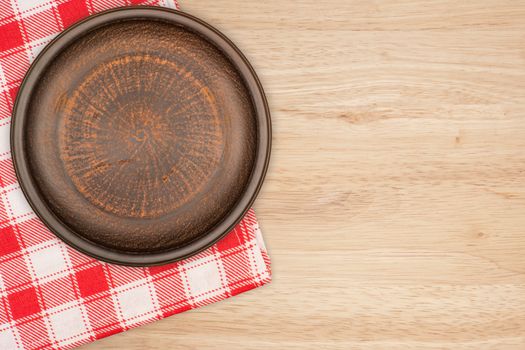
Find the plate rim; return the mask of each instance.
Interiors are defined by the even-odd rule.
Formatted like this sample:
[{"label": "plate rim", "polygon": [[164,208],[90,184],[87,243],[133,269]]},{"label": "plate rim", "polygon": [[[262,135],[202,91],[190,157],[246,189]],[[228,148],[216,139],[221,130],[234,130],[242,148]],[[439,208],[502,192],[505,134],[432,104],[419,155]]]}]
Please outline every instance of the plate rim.
[{"label": "plate rim", "polygon": [[[24,195],[35,214],[53,234],[73,248],[91,257],[110,263],[128,266],[150,266],[161,265],[181,260],[197,254],[210,247],[232,230],[242,219],[250,209],[259,192],[267,172],[270,158],[272,137],[270,109],[262,85],[255,71],[245,56],[230,39],[217,29],[201,19],[179,10],[154,6],[133,6],[115,8],[91,15],[67,28],[48,43],[31,64],[22,81],[12,111],[10,138],[12,160],[16,176]],[[32,92],[40,76],[59,53],[76,39],[92,30],[116,21],[136,18],[137,19],[164,20],[184,27],[195,32],[218,48],[233,64],[243,80],[251,97],[256,119],[257,129],[256,156],[253,169],[243,193],[231,211],[221,221],[205,234],[181,247],[150,254],[118,251],[90,241],[65,225],[46,204],[45,198],[40,195],[29,171],[24,146],[24,134],[27,110]]]}]

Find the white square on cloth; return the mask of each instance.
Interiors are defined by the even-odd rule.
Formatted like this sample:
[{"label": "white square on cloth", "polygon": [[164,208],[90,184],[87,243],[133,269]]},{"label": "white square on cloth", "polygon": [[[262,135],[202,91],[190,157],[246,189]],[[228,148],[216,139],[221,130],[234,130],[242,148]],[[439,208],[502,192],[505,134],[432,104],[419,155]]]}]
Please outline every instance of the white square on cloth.
[{"label": "white square on cloth", "polygon": [[185,266],[185,272],[188,280],[189,288],[189,295],[198,301],[223,293],[223,285],[220,278],[221,274],[218,264],[222,263],[215,261],[216,257],[214,255],[203,261],[202,260],[197,263],[192,262],[184,264]]},{"label": "white square on cloth", "polygon": [[63,345],[74,342],[80,337],[88,331],[88,328],[84,321],[82,311],[83,305],[75,303],[69,305],[62,311],[57,312],[49,316],[49,321],[57,341]]},{"label": "white square on cloth", "polygon": [[6,212],[11,220],[18,222],[24,221],[23,220],[19,220],[21,216],[28,216],[28,214],[33,214],[32,209],[26,199],[21,189],[18,185],[14,185],[16,187],[7,189],[5,191],[1,196]]},{"label": "white square on cloth", "polygon": [[151,311],[155,309],[152,299],[157,297],[151,295],[150,288],[141,281],[138,283],[134,283],[123,286],[116,290],[115,298],[120,308],[122,320],[127,325],[150,319],[157,314]]},{"label": "white square on cloth", "polygon": [[5,153],[8,153],[10,150],[10,123],[0,123],[0,158],[5,158]]},{"label": "white square on cloth", "polygon": [[[62,249],[62,243],[57,242],[56,240],[52,240],[52,241],[45,242],[38,246],[32,247],[28,255],[34,276],[40,280],[48,280],[58,278],[66,274],[68,269],[68,267]],[[49,245],[49,242],[53,244],[42,249],[39,247]]]},{"label": "white square on cloth", "polygon": [[7,329],[0,330],[0,349],[15,349],[19,348],[19,345],[17,345],[16,337],[15,336],[10,328],[5,328]]},{"label": "white square on cloth", "polygon": [[32,1],[24,0],[14,0],[10,1],[12,2],[13,9],[17,10],[22,13],[22,17],[25,14],[23,13],[33,9],[36,11],[37,10],[44,10],[42,9],[51,7],[50,1],[48,0],[30,0]]}]

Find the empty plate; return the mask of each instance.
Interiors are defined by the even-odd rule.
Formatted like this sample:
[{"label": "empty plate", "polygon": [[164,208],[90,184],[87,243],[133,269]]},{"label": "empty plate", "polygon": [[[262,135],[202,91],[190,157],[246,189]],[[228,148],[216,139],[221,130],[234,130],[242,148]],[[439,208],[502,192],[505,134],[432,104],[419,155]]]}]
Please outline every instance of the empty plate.
[{"label": "empty plate", "polygon": [[184,258],[209,247],[237,224],[252,204],[264,178],[270,154],[270,116],[262,88],[251,66],[237,48],[222,34],[202,21],[178,11],[154,7],[127,7],[94,15],[66,30],[47,46],[32,65],[21,86],[13,113],[12,144],[16,172],[25,195],[36,213],[56,235],[75,248],[98,259],[126,265],[149,265],[165,263]]}]

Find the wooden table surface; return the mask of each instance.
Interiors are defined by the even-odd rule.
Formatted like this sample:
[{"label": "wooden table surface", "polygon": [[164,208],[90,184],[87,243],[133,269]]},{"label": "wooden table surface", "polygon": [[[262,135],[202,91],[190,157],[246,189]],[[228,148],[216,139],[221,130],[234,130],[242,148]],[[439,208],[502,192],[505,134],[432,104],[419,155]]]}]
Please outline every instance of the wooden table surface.
[{"label": "wooden table surface", "polygon": [[233,39],[252,61],[266,89],[273,114],[274,137],[273,156],[266,182],[255,206],[273,262],[274,280],[270,285],[222,302],[173,317],[82,347],[88,349],[452,349],[525,349],[525,1],[354,1],[200,0],[181,2],[182,9],[209,21]]}]

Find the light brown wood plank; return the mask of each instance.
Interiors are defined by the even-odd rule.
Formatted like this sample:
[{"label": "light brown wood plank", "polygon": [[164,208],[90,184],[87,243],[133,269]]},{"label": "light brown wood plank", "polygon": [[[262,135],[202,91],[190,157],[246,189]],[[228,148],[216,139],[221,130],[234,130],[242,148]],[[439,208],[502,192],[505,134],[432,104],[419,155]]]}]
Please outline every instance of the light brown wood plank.
[{"label": "light brown wood plank", "polygon": [[357,1],[325,0],[281,1],[201,0],[181,2],[182,9],[205,19],[230,36],[251,60],[265,86],[273,114],[274,138],[273,156],[265,186],[255,206],[273,262],[274,280],[271,285],[207,307],[179,315],[84,346],[84,350],[107,349],[389,349],[525,349],[525,21],[525,3],[517,1]]}]

